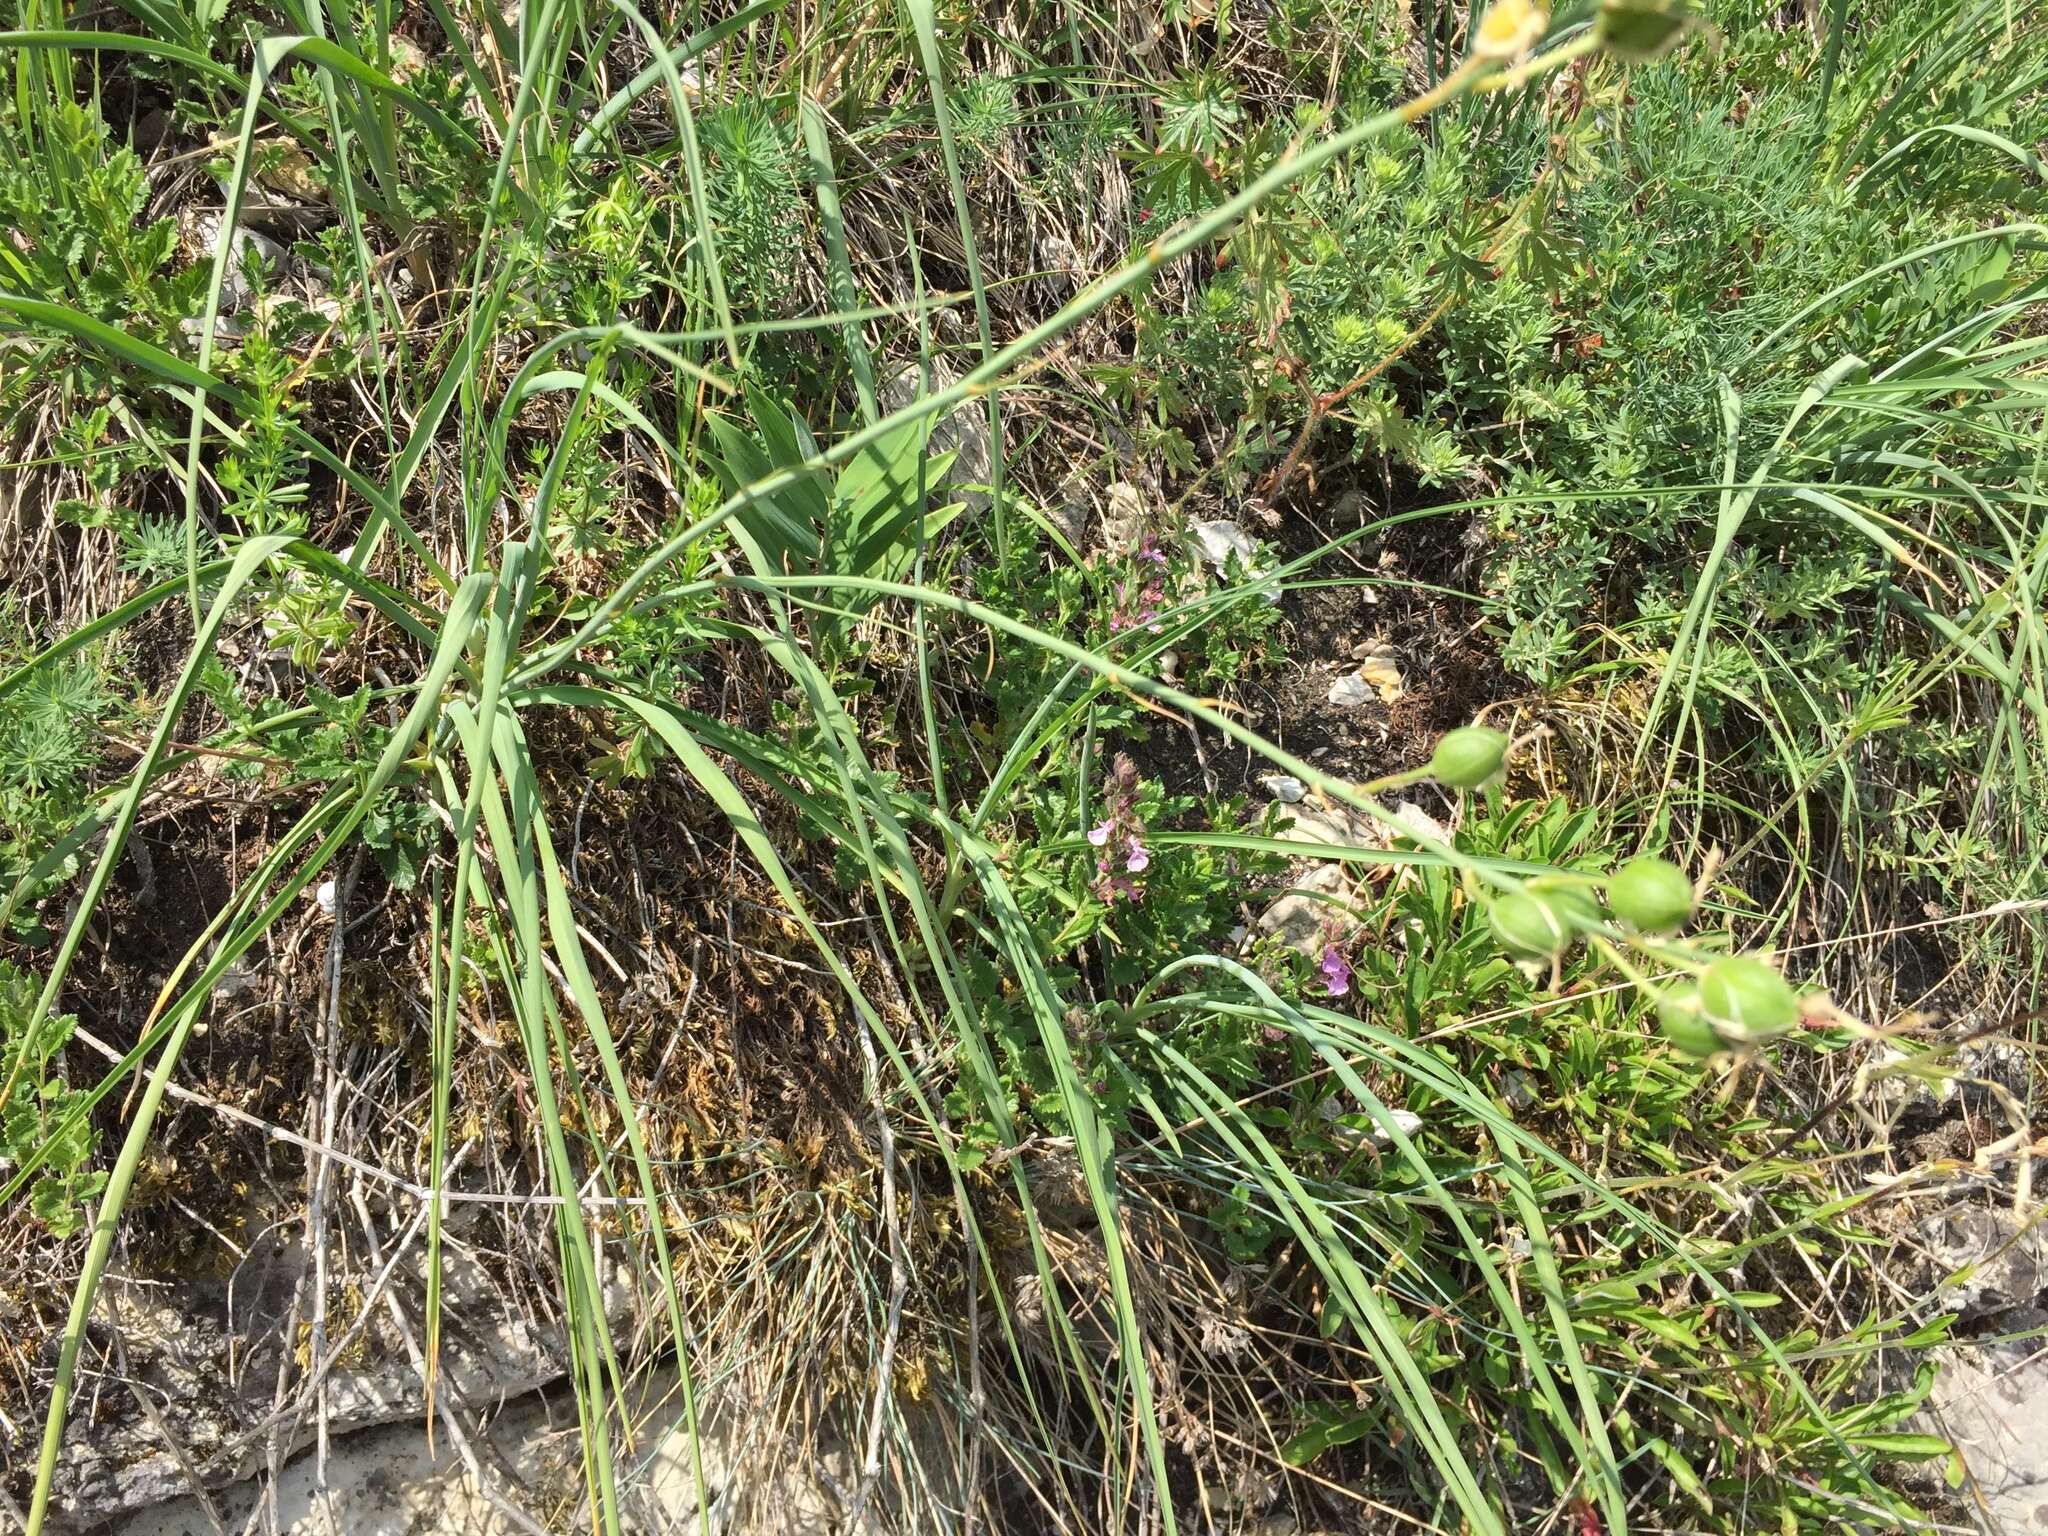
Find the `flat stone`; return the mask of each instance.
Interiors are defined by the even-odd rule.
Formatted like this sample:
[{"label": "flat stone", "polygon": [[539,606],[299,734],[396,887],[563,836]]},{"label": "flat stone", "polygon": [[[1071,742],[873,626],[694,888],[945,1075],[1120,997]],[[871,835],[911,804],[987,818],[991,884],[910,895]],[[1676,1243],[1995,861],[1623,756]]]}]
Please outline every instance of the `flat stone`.
[{"label": "flat stone", "polygon": [[1922,1222],[1917,1230],[1919,1260],[1902,1278],[1913,1291],[1957,1315],[1959,1328],[1984,1334],[1984,1343],[1951,1345],[1935,1351],[1936,1372],[1926,1409],[1916,1417],[1915,1428],[1946,1438],[1957,1449],[1967,1477],[1961,1496],[1978,1510],[1987,1531],[2048,1533],[2048,1360],[2040,1349],[2039,1336],[2048,1326],[2048,1225],[2035,1213],[2022,1214],[1985,1202],[1958,1202]]},{"label": "flat stone", "polygon": [[1962,1458],[1968,1480],[1962,1494],[1973,1503],[1980,1499],[1987,1531],[2048,1532],[2048,1359],[2042,1359],[2037,1340],[2022,1345],[1943,1350],[1928,1411],[1921,1416],[1923,1424],[1952,1443]]},{"label": "flat stone", "polygon": [[[323,1501],[315,1455],[304,1453],[283,1466],[276,1487],[278,1526],[285,1536],[327,1536],[330,1527],[349,1536],[510,1536],[521,1529],[498,1510],[472,1478],[443,1433],[431,1453],[420,1423],[392,1424],[343,1437],[331,1447]],[[487,1440],[499,1463],[523,1475],[534,1472],[548,1436],[574,1428],[573,1407],[534,1396],[519,1400],[497,1416]],[[213,1528],[197,1499],[186,1495],[114,1522],[102,1536],[213,1536]],[[243,1529],[259,1497],[259,1480],[253,1479],[215,1493],[214,1501],[230,1531]],[[515,1502],[522,1490],[508,1490]]]},{"label": "flat stone", "polygon": [[1111,484],[1105,494],[1105,508],[1101,526],[1104,545],[1112,554],[1123,554],[1134,550],[1144,537],[1148,522],[1146,503],[1140,490],[1129,482],[1119,481]]},{"label": "flat stone", "polygon": [[[229,235],[229,257],[223,276],[220,307],[223,314],[236,314],[249,307],[256,289],[251,269],[261,268],[266,282],[274,283],[282,278],[287,257],[283,247],[267,236],[244,225],[236,225]],[[180,244],[187,258],[196,263],[210,264],[221,238],[224,217],[220,209],[191,210],[180,219]]]},{"label": "flat stone", "polygon": [[[988,508],[993,459],[987,407],[983,400],[968,400],[934,422],[927,442],[931,456],[952,452],[955,456],[945,478],[947,487],[974,512]],[[891,371],[880,384],[878,404],[885,415],[892,413],[920,398],[924,394],[922,370],[917,364],[904,364]],[[958,376],[943,360],[934,359],[931,369],[931,393],[939,392],[957,381]]]},{"label": "flat stone", "polygon": [[[1304,849],[1292,887],[1267,907],[1252,927],[1257,934],[1275,938],[1315,960],[1329,941],[1343,941],[1356,925],[1349,908],[1356,880],[1349,863],[1321,853],[1320,849],[1387,849],[1401,834],[1399,830],[1335,802],[1306,799],[1287,805],[1288,824],[1276,834],[1281,840],[1314,846]],[[1395,820],[1424,838],[1448,839],[1447,831],[1412,803],[1403,802],[1394,809]],[[1286,798],[1267,781],[1269,793]]]},{"label": "flat stone", "polygon": [[2032,1308],[2048,1290],[2048,1222],[2023,1218],[2006,1209],[1979,1204],[1962,1204],[1950,1207],[1922,1223],[1919,1233],[1931,1274],[1924,1276],[1926,1288],[1968,1321],[2019,1307]]},{"label": "flat stone", "polygon": [[[525,1395],[498,1408],[472,1445],[491,1485],[482,1488],[443,1432],[430,1450],[419,1418],[334,1438],[328,1457],[323,1495],[314,1455],[305,1451],[285,1464],[276,1485],[279,1530],[286,1536],[500,1536],[563,1529],[549,1513],[571,1507],[582,1488],[575,1403],[565,1387]],[[860,1484],[860,1464],[846,1443],[828,1436],[809,1469],[788,1463],[776,1438],[773,1416],[741,1410],[733,1400],[703,1402],[698,1458],[693,1458],[673,1372],[661,1371],[634,1386],[634,1400],[663,1405],[653,1422],[642,1426],[637,1450],[617,1460],[622,1530],[632,1536],[670,1536],[699,1529],[699,1502],[721,1536],[824,1536],[889,1530],[893,1483],[882,1478],[858,1526],[848,1526],[841,1498]],[[114,1521],[99,1536],[213,1536],[213,1527],[200,1501],[187,1495]],[[260,1477],[216,1491],[212,1499],[231,1531],[244,1528],[262,1490]],[[946,1444],[930,1414],[908,1412],[910,1433],[927,1468],[947,1465]]]},{"label": "flat stone", "polygon": [[1249,571],[1256,553],[1256,544],[1235,521],[1227,520],[1196,520],[1189,523],[1189,529],[1204,560],[1220,572],[1227,569],[1232,558],[1236,558],[1244,570]]},{"label": "flat stone", "polygon": [[1298,879],[1292,888],[1274,901],[1256,921],[1257,931],[1313,958],[1320,956],[1333,928],[1348,927],[1352,920],[1345,907],[1353,882],[1341,863],[1318,864]]},{"label": "flat stone", "polygon": [[[193,1280],[165,1290],[109,1279],[103,1302],[120,1328],[130,1376],[156,1409],[156,1422],[135,1407],[126,1392],[101,1388],[101,1415],[72,1414],[57,1470],[55,1529],[90,1528],[188,1494],[192,1483],[184,1462],[164,1440],[167,1431],[208,1488],[229,1486],[250,1475],[264,1459],[269,1435],[260,1428],[269,1413],[290,1306],[304,1259],[296,1243],[256,1248],[231,1280]],[[569,1357],[559,1329],[510,1307],[492,1278],[454,1243],[444,1253],[445,1328],[441,1362],[442,1377],[462,1399],[481,1408],[520,1398],[563,1378]],[[335,1438],[422,1417],[424,1385],[380,1302],[340,1363],[327,1376],[328,1432]],[[608,1283],[604,1302],[615,1331],[637,1310],[623,1269]],[[403,1295],[423,1291],[423,1244],[409,1250],[397,1281]],[[283,1438],[287,1456],[311,1442],[314,1426],[310,1413]],[[336,1341],[355,1319],[331,1313],[329,1338]]]}]

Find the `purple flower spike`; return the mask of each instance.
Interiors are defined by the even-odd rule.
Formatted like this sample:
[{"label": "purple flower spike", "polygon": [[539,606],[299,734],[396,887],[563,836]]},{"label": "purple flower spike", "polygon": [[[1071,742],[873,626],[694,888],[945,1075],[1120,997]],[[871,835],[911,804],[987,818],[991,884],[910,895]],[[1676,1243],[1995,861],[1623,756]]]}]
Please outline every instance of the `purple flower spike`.
[{"label": "purple flower spike", "polygon": [[1087,831],[1088,842],[1100,851],[1095,861],[1096,877],[1092,887],[1097,899],[1112,906],[1120,896],[1136,903],[1143,901],[1144,889],[1136,878],[1148,870],[1152,856],[1143,841],[1146,828],[1138,808],[1140,785],[1136,765],[1126,756],[1118,753],[1105,783],[1103,797],[1104,820]]},{"label": "purple flower spike", "polygon": [[1332,997],[1340,997],[1348,994],[1352,977],[1352,969],[1335,945],[1331,944],[1325,947],[1319,968],[1328,994]]},{"label": "purple flower spike", "polygon": [[1140,627],[1158,629],[1157,617],[1166,601],[1167,557],[1154,539],[1148,538],[1132,555],[1133,567],[1131,579],[1115,583],[1115,603],[1109,622],[1111,631],[1117,633]]}]

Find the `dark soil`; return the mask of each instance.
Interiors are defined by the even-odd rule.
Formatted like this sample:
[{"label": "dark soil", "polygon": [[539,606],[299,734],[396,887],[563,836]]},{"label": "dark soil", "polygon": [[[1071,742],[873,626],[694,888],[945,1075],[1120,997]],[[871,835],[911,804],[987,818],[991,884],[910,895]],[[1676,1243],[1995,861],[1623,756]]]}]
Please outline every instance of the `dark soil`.
[{"label": "dark soil", "polygon": [[[1268,663],[1225,697],[1241,721],[1286,750],[1346,779],[1361,781],[1421,765],[1444,730],[1469,722],[1480,709],[1519,692],[1485,634],[1483,608],[1469,593],[1478,568],[1462,516],[1453,515],[1402,522],[1325,554],[1299,576],[1281,600],[1282,623],[1268,647]],[[1273,526],[1245,523],[1289,563],[1323,548],[1373,516],[1356,496],[1335,498],[1340,513],[1332,518],[1321,504],[1288,506]],[[1134,754],[1146,774],[1158,777],[1172,793],[1192,793],[1205,788],[1204,770],[1185,733],[1161,722]],[[1357,667],[1366,646],[1385,644],[1406,681],[1403,695],[1389,704],[1376,695],[1359,705],[1339,708],[1329,702],[1330,685]],[[1267,798],[1258,780],[1272,769],[1249,750],[1204,731],[1202,745],[1217,792]]]}]

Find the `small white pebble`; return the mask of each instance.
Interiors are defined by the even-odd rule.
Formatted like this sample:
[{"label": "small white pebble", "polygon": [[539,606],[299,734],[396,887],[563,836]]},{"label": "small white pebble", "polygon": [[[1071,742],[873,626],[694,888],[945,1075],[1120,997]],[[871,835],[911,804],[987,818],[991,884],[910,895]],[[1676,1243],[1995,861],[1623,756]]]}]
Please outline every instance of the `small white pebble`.
[{"label": "small white pebble", "polygon": [[329,879],[322,882],[317,888],[315,894],[316,903],[323,915],[331,918],[335,915],[337,904],[337,886],[335,880]]},{"label": "small white pebble", "polygon": [[1306,790],[1302,781],[1289,775],[1273,774],[1261,778],[1260,783],[1273,798],[1287,804],[1296,804],[1304,799]]},{"label": "small white pebble", "polygon": [[[1394,1109],[1389,1112],[1389,1117],[1394,1127],[1398,1128],[1404,1135],[1412,1136],[1422,1128],[1423,1120],[1417,1113],[1403,1109]],[[1374,1134],[1375,1140],[1391,1140],[1389,1133],[1383,1128],[1376,1127]]]},{"label": "small white pebble", "polygon": [[1365,703],[1372,698],[1372,690],[1366,679],[1355,671],[1339,677],[1329,688],[1328,703],[1339,708],[1353,708]]}]

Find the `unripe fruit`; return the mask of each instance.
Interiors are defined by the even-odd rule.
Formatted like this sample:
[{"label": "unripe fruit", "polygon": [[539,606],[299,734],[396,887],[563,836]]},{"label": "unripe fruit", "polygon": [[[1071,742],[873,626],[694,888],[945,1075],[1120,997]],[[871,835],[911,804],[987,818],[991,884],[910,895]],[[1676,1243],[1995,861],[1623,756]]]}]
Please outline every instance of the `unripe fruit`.
[{"label": "unripe fruit", "polygon": [[1527,882],[1524,889],[1545,903],[1562,923],[1575,935],[1600,926],[1606,921],[1606,915],[1589,886],[1579,880],[1536,877]]},{"label": "unripe fruit", "polygon": [[1671,989],[1658,996],[1659,1031],[1679,1050],[1704,1059],[1726,1049],[1713,1026],[1701,1013],[1697,987],[1686,986]]},{"label": "unripe fruit", "polygon": [[1699,19],[1691,0],[1602,0],[1594,27],[1601,46],[1626,62],[1641,62],[1656,59],[1672,49]]},{"label": "unripe fruit", "polygon": [[1798,1019],[1800,1011],[1797,994],[1778,972],[1760,959],[1740,955],[1723,958],[1708,966],[1698,983],[1703,1016],[1725,1035],[1741,1040],[1766,1038],[1786,1030]]},{"label": "unripe fruit", "polygon": [[1573,929],[1557,906],[1543,897],[1516,891],[1492,902],[1489,917],[1496,940],[1507,953],[1518,959],[1530,961],[1548,961],[1563,953],[1572,941]]},{"label": "unripe fruit", "polygon": [[1490,727],[1474,725],[1454,729],[1440,738],[1428,765],[1428,772],[1440,783],[1449,788],[1466,790],[1479,788],[1501,772],[1509,742],[1508,735]]},{"label": "unripe fruit", "polygon": [[1694,906],[1693,888],[1682,870],[1667,860],[1646,856],[1627,863],[1608,884],[1608,904],[1618,918],[1640,932],[1655,934],[1675,932],[1691,917]]}]

